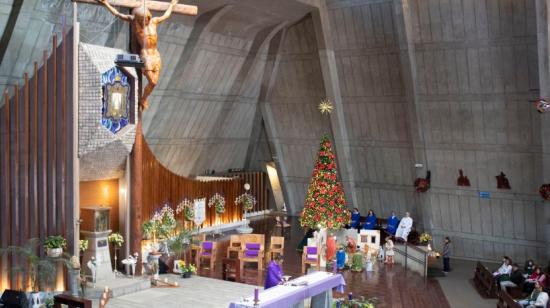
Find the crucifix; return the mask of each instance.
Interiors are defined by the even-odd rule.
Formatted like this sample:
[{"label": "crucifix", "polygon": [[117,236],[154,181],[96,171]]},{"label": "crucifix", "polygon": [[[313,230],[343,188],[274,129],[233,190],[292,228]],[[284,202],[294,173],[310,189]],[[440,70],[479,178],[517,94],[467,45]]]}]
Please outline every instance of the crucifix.
[{"label": "crucifix", "polygon": [[[148,82],[139,100],[139,106],[140,110],[145,110],[148,106],[147,99],[157,84],[162,66],[160,54],[157,48],[158,37],[157,32],[157,25],[168,19],[172,13],[187,15],[197,15],[197,6],[178,4],[178,0],[173,0],[169,3],[156,1],[122,0],[72,0],[76,2],[92,4],[99,4],[104,6],[115,16],[130,23],[133,37],[138,46],[140,57],[144,64],[142,71]],[[131,14],[122,14],[113,6],[118,6],[132,9]],[[157,11],[164,11],[164,15],[157,17],[153,17],[150,10]]]}]

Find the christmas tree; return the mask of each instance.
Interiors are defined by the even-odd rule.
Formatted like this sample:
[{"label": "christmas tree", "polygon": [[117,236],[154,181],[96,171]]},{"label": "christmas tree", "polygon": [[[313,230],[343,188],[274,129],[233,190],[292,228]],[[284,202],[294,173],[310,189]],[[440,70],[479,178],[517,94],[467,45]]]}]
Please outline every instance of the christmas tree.
[{"label": "christmas tree", "polygon": [[329,137],[325,135],[321,140],[319,153],[308,189],[305,203],[300,220],[303,227],[317,228],[320,226],[321,228],[338,229],[350,223],[350,212],[346,206],[343,189],[341,184],[338,180],[334,153],[333,154]]}]

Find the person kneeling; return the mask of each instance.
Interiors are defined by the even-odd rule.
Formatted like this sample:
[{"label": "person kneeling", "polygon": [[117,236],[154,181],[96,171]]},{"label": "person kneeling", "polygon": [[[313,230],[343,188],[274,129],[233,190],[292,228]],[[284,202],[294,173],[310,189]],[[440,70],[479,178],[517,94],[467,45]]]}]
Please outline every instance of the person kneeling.
[{"label": "person kneeling", "polygon": [[267,289],[278,285],[282,283],[283,281],[283,272],[281,268],[282,262],[283,264],[283,259],[281,255],[276,255],[274,259],[270,262],[267,268],[266,280],[265,281],[264,289]]},{"label": "person kneeling", "polygon": [[542,287],[539,281],[535,282],[535,288],[528,298],[518,301],[518,303],[524,307],[540,307],[544,308],[547,305],[549,297],[548,298],[548,293],[544,292]]}]

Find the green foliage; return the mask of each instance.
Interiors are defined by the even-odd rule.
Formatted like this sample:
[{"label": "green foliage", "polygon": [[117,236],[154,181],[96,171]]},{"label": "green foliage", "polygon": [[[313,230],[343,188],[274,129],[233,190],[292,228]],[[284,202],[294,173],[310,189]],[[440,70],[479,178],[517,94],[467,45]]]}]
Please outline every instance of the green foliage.
[{"label": "green foliage", "polygon": [[351,215],[349,210],[347,209],[342,186],[337,177],[337,169],[335,161],[335,157],[332,152],[331,143],[328,136],[324,135],[321,140],[319,153],[307,192],[304,208],[300,216],[301,226],[315,229],[319,227],[333,229],[340,229],[345,225],[350,223]]},{"label": "green foliage", "polygon": [[66,246],[66,239],[60,235],[52,235],[54,236],[49,236],[45,239],[44,244],[44,248],[48,248],[52,249],[59,248],[65,248]]},{"label": "green foliage", "polygon": [[192,240],[193,230],[181,230],[176,236],[172,237],[168,240],[168,246],[170,250],[178,255],[180,255],[185,252],[189,248],[192,243]]},{"label": "green foliage", "polygon": [[54,301],[53,297],[49,297],[45,299],[44,304],[47,308],[51,308],[54,307]]},{"label": "green foliage", "polygon": [[39,291],[41,288],[44,289],[50,286],[50,283],[54,281],[57,273],[56,260],[48,257],[41,258],[38,253],[40,245],[40,240],[37,238],[31,238],[22,246],[10,246],[0,250],[0,255],[9,254],[13,254],[17,256],[20,262],[18,266],[12,267],[11,274],[18,273],[28,273],[29,277],[28,283],[33,291]]}]

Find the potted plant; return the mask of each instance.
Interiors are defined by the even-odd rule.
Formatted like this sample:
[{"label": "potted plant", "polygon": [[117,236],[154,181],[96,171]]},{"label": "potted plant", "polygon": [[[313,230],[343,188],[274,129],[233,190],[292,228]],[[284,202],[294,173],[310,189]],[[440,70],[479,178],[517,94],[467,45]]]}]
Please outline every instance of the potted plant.
[{"label": "potted plant", "polygon": [[362,297],[354,298],[352,297],[351,292],[348,298],[338,298],[333,301],[332,307],[335,308],[375,308],[375,304],[378,300],[375,298],[367,298],[360,296]]},{"label": "potted plant", "polygon": [[181,260],[179,260],[178,265],[179,272],[181,273],[182,278],[190,278],[192,274],[196,274],[196,268],[193,264],[189,264],[187,265],[185,261]]},{"label": "potted plant", "polygon": [[178,263],[181,259],[186,257],[186,253],[188,249],[192,243],[192,230],[181,230],[176,236],[169,239],[167,244],[170,251],[175,254],[174,267],[174,272],[179,273],[178,267]]},{"label": "potted plant", "polygon": [[41,258],[37,253],[40,242],[39,238],[33,238],[28,240],[26,244],[22,246],[10,246],[0,250],[0,256],[7,254],[16,254],[21,261],[19,266],[12,267],[11,272],[21,272],[29,275],[28,282],[29,286],[24,286],[23,289],[30,287],[31,291],[31,302],[35,304],[31,307],[39,307],[42,305],[41,300],[43,297],[38,291],[43,290],[49,286],[51,282],[53,282],[57,273],[57,268],[55,260],[48,258]]},{"label": "potted plant", "polygon": [[63,249],[66,245],[66,239],[64,238],[60,235],[52,235],[54,236],[49,236],[45,239],[44,243],[44,247],[46,250],[47,256],[50,257],[56,258],[61,256],[63,252]]}]

